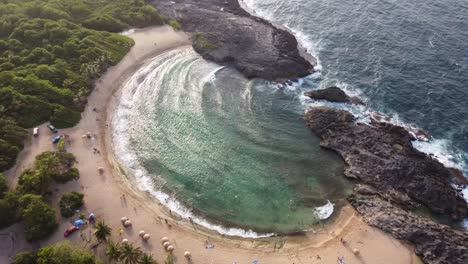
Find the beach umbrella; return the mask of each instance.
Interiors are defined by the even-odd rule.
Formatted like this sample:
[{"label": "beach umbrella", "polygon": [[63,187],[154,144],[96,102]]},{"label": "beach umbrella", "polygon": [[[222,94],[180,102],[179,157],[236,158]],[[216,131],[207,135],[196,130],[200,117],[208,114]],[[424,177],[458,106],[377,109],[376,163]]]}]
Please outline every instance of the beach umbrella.
[{"label": "beach umbrella", "polygon": [[150,239],[150,235],[148,234],[144,234],[143,238],[146,242],[147,241]]},{"label": "beach umbrella", "polygon": [[128,239],[122,239],[122,243],[124,244],[128,243]]},{"label": "beach umbrella", "polygon": [[190,259],[191,257],[191,253],[189,251],[185,251],[187,252],[184,252],[184,256],[185,258]]},{"label": "beach umbrella", "polygon": [[171,245],[167,247],[167,251],[170,252],[174,251],[174,247]]},{"label": "beach umbrella", "polygon": [[163,245],[166,249],[172,244],[169,242],[165,242]]},{"label": "beach umbrella", "polygon": [[360,253],[361,252],[357,249],[355,248],[352,250],[355,255],[359,255]]},{"label": "beach umbrella", "polygon": [[121,218],[121,220],[122,224],[126,222],[128,220],[130,220],[128,218],[124,216],[124,217]]},{"label": "beach umbrella", "polygon": [[169,238],[168,237],[165,237],[161,238],[161,244],[165,244],[164,243],[169,241]]},{"label": "beach umbrella", "polygon": [[128,220],[124,222],[124,226],[126,227],[130,227],[132,224],[133,223],[129,220]]},{"label": "beach umbrella", "polygon": [[145,235],[145,231],[141,230],[140,232],[139,230],[139,236],[142,237]]}]

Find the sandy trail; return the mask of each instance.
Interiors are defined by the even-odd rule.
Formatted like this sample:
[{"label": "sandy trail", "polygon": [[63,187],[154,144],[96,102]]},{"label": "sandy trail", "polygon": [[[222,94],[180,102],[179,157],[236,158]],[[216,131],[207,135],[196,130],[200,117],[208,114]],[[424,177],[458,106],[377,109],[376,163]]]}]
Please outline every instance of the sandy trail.
[{"label": "sandy trail", "polygon": [[[78,125],[73,128],[60,130],[60,134],[68,134],[73,142],[67,149],[77,157],[81,178],[77,181],[53,187],[52,203],[57,207],[57,201],[65,191],[80,191],[85,193],[85,207],[82,213],[93,212],[113,228],[112,240],[118,241],[125,237],[146,251],[151,251],[160,263],[164,263],[165,253],[158,239],[164,236],[169,237],[176,248],[174,254],[177,263],[187,263],[183,256],[184,251],[192,251],[193,259],[191,263],[207,264],[222,263],[230,263],[248,264],[257,259],[259,264],[285,263],[337,263],[338,256],[344,256],[346,263],[385,264],[389,263],[398,264],[421,263],[411,248],[376,229],[365,224],[349,205],[343,209],[332,223],[317,227],[303,235],[255,240],[225,237],[193,225],[187,220],[174,215],[146,193],[138,191],[121,172],[112,152],[109,123],[118,97],[119,87],[129,76],[151,58],[167,50],[189,45],[190,41],[184,33],[174,31],[168,27],[153,27],[138,30],[130,35],[135,41],[135,45],[119,64],[109,69],[107,73],[97,81],[95,89],[89,98],[89,102]],[[0,263],[8,263],[7,259],[20,250],[36,248],[63,240],[63,233],[70,224],[70,220],[63,220],[58,229],[50,238],[34,245],[25,242],[19,224],[0,231],[1,244],[0,249]],[[53,136],[43,124],[40,128],[41,135],[35,139],[31,138],[22,152],[15,167],[5,173],[13,185],[23,169],[31,166],[36,155],[48,150],[54,150],[50,141]],[[69,239],[86,248],[90,246],[91,228],[86,228],[79,233],[73,234]],[[120,236],[117,231],[122,228],[119,220],[124,215],[132,220],[134,227],[127,229]],[[137,234],[142,229],[153,236],[148,243],[143,243]],[[82,135],[89,131],[96,135],[94,140],[83,139]],[[205,249],[206,240],[215,245],[213,249]],[[97,167],[103,167],[105,171],[101,176],[98,172]],[[357,257],[351,251],[355,248],[361,252]],[[101,154],[93,154],[93,148],[99,149]],[[345,246],[339,241],[342,237],[347,241]],[[98,253],[102,257],[103,248],[99,248]]]}]

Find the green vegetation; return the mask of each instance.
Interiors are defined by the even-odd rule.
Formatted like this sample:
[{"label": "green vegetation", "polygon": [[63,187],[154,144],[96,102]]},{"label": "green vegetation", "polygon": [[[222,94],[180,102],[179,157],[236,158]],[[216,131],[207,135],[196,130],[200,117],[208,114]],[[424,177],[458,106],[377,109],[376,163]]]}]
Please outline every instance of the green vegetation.
[{"label": "green vegetation", "polygon": [[127,243],[122,244],[118,243],[109,242],[106,249],[105,254],[110,264],[111,263],[136,264],[157,264],[157,262],[151,254],[147,254],[142,251],[139,247],[135,247],[131,244]]},{"label": "green vegetation", "polygon": [[127,243],[123,243],[120,250],[121,254],[120,259],[124,264],[137,264],[139,260],[143,255],[142,251],[139,247],[135,247],[131,244]]},{"label": "green vegetation", "polygon": [[6,179],[3,174],[0,173],[0,199],[2,199],[4,198],[6,193],[8,190],[8,184],[6,180]]},{"label": "green vegetation", "polygon": [[215,49],[218,47],[213,43],[214,42],[209,40],[209,36],[206,35],[208,34],[204,34],[200,32],[198,32],[194,34],[194,39],[195,43],[194,44],[205,50],[211,49]]},{"label": "green vegetation", "polygon": [[[48,192],[53,181],[60,183],[79,178],[79,174],[77,169],[73,167],[75,162],[75,158],[71,153],[57,152],[45,152],[37,156],[32,169],[25,170],[20,176],[16,190],[4,193],[2,199],[0,199],[0,229],[19,221],[24,220],[26,238],[31,241],[39,240],[46,237],[55,230],[57,225],[55,216],[55,212],[48,204],[44,202],[42,196]],[[82,206],[82,194],[77,193],[73,193],[66,196],[71,199],[65,199],[63,203],[63,208],[67,207],[66,202],[71,207]]]},{"label": "green vegetation", "polygon": [[165,261],[165,264],[174,264],[174,258],[172,254],[168,254]]},{"label": "green vegetation", "polygon": [[160,17],[154,8],[146,4],[145,0],[102,0],[98,1],[82,0],[2,0],[0,4],[0,171],[4,171],[13,165],[16,156],[23,146],[23,140],[27,134],[25,129],[49,121],[59,128],[74,126],[78,122],[87,98],[93,87],[93,81],[97,78],[110,66],[120,61],[134,43],[130,38],[113,33],[121,31],[131,26],[139,27],[164,23],[164,19]]},{"label": "green vegetation", "polygon": [[14,258],[12,262],[12,264],[37,264],[37,254],[33,253],[35,252],[28,251],[24,251],[26,252],[21,252],[17,254]]},{"label": "green vegetation", "polygon": [[157,264],[156,260],[152,257],[154,256],[150,254],[143,254],[138,263],[141,264]]},{"label": "green vegetation", "polygon": [[9,226],[14,223],[20,220],[21,219],[20,210],[18,202],[19,196],[16,192],[8,192],[3,199],[0,199],[0,229]]},{"label": "green vegetation", "polygon": [[105,223],[103,221],[99,221],[96,225],[94,235],[100,244],[103,241],[107,241],[108,238],[111,234],[112,229]]},{"label": "green vegetation", "polygon": [[63,264],[65,263],[70,264],[94,264],[100,263],[93,254],[90,253],[72,245],[70,242],[66,241],[57,244],[40,249],[37,255],[37,264]]},{"label": "green vegetation", "polygon": [[168,25],[169,25],[175,30],[182,30],[182,25],[178,22],[175,20],[172,19],[168,21]]},{"label": "green vegetation", "polygon": [[84,201],[83,200],[84,196],[82,193],[74,192],[68,192],[70,193],[65,193],[61,198],[59,203],[60,211],[61,215],[64,217],[71,217],[75,212],[77,210],[83,206],[84,205]]},{"label": "green vegetation", "polygon": [[53,180],[59,183],[64,183],[71,180],[75,180],[79,178],[79,173],[77,169],[73,167],[76,158],[71,153],[59,152],[44,152],[36,157],[33,169],[24,170],[18,181],[18,192],[24,194],[28,193],[39,194],[41,195],[47,192]]},{"label": "green vegetation", "polygon": [[55,210],[43,201],[41,196],[32,194],[26,194],[19,199],[20,206],[23,208],[22,211],[21,216],[24,221],[25,227],[24,226],[26,239],[29,241],[35,241],[43,239],[50,235],[58,226],[55,216]]},{"label": "green vegetation", "polygon": [[119,243],[115,243],[111,242],[107,244],[107,248],[106,249],[105,254],[107,258],[110,263],[115,262],[116,262],[120,259],[121,255],[121,246]]}]

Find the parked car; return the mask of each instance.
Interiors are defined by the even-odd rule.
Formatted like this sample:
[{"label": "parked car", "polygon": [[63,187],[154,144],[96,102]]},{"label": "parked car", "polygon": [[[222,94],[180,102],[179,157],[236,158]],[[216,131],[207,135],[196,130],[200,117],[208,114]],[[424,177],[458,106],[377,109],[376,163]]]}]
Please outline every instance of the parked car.
[{"label": "parked car", "polygon": [[69,236],[78,230],[79,230],[79,228],[75,226],[72,226],[68,228],[64,233],[64,237],[68,237]]},{"label": "parked car", "polygon": [[50,124],[48,125],[47,126],[51,132],[55,134],[56,133],[59,131],[52,125]]},{"label": "parked car", "polygon": [[37,127],[36,126],[33,130],[33,135],[34,137],[38,137],[39,135],[39,128]]},{"label": "parked car", "polygon": [[61,134],[60,136],[57,136],[52,139],[52,144],[57,144],[60,140],[62,138]]}]

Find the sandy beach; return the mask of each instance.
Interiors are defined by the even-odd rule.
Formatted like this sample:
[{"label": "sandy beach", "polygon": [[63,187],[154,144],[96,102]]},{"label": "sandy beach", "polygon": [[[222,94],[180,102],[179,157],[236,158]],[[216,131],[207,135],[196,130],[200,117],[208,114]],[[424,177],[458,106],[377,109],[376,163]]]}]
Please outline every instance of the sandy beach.
[{"label": "sandy beach", "polygon": [[[53,194],[50,198],[55,208],[62,194],[71,191],[79,191],[85,193],[85,206],[82,213],[93,212],[113,228],[112,241],[119,241],[124,238],[139,246],[145,251],[152,252],[159,262],[163,264],[166,255],[159,241],[161,237],[168,236],[175,247],[174,255],[177,263],[187,263],[183,256],[185,251],[190,251],[194,257],[191,263],[205,264],[230,263],[248,264],[258,259],[258,264],[291,263],[337,263],[337,257],[344,257],[346,263],[365,263],[369,264],[390,263],[399,264],[422,263],[414,253],[412,248],[382,232],[365,224],[351,206],[344,207],[331,223],[316,226],[313,230],[301,235],[260,239],[244,239],[223,236],[190,223],[189,219],[183,219],[168,210],[147,193],[139,191],[123,173],[112,152],[110,124],[121,86],[128,77],[151,58],[168,50],[190,45],[190,41],[184,33],[174,31],[169,26],[140,29],[128,35],[135,40],[135,45],[119,64],[109,69],[105,75],[98,80],[79,124],[73,128],[60,130],[59,133],[69,135],[72,142],[67,150],[76,156],[81,177],[78,181],[52,187]],[[37,244],[31,245],[23,240],[20,223],[0,232],[1,239],[11,243],[2,243],[0,250],[0,263],[8,263],[7,259],[19,251],[36,248],[64,240],[63,233],[71,223],[65,220],[51,237]],[[16,166],[5,173],[9,181],[14,186],[22,170],[31,166],[36,155],[55,148],[50,142],[53,136],[43,124],[40,128],[40,137],[28,139],[24,150],[20,153]],[[79,233],[73,234],[69,239],[88,249],[93,229],[86,228]],[[133,223],[132,228],[126,229],[119,223],[122,216],[130,218]],[[139,230],[145,230],[152,237],[147,243],[143,243],[138,235]],[[87,131],[95,135],[93,140],[81,138]],[[215,246],[211,250],[205,247],[207,242]],[[97,173],[99,166],[104,168],[104,174]],[[103,257],[103,245],[98,250],[98,254]],[[93,148],[99,149],[101,154],[93,154]],[[353,249],[359,249],[360,255],[353,254]],[[118,230],[122,228],[124,232],[120,236]],[[341,237],[345,240],[345,244],[340,242]]]}]

